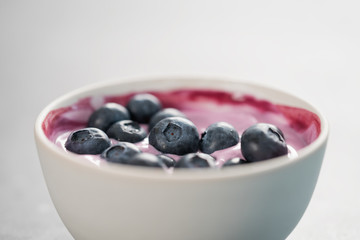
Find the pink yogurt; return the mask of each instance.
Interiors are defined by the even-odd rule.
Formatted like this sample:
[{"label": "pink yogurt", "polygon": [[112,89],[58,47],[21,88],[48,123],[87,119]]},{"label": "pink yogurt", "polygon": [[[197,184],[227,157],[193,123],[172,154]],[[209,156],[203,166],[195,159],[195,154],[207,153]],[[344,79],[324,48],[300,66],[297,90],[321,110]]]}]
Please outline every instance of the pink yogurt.
[{"label": "pink yogurt", "polygon": [[[254,124],[260,122],[273,124],[277,126],[283,131],[289,150],[288,157],[292,158],[297,156],[297,151],[313,142],[318,136],[320,132],[320,121],[317,115],[307,110],[283,105],[276,104],[247,95],[239,96],[228,92],[213,90],[203,90],[182,89],[174,91],[148,92],[159,98],[164,108],[171,107],[182,111],[197,127],[200,135],[206,128],[213,123],[223,121],[233,125],[238,131],[240,136],[245,129]],[[85,127],[88,119],[92,112],[107,102],[115,102],[125,106],[130,98],[137,93],[130,93],[130,94],[115,96],[97,96],[85,98],[70,106],[51,111],[46,117],[42,126],[44,132],[49,139],[65,151],[64,144],[70,132]],[[217,151],[211,154],[217,161],[217,165],[221,165],[227,160],[233,157],[243,157],[241,153],[240,142],[237,145],[223,150]],[[161,153],[148,143],[148,137],[142,141],[136,144],[141,151],[156,154]],[[105,160],[101,159],[99,155],[81,155],[86,159],[100,166],[107,163]],[[181,156],[169,155],[176,160]],[[112,138],[112,144],[118,142]],[[148,125],[143,125],[146,130]]]}]

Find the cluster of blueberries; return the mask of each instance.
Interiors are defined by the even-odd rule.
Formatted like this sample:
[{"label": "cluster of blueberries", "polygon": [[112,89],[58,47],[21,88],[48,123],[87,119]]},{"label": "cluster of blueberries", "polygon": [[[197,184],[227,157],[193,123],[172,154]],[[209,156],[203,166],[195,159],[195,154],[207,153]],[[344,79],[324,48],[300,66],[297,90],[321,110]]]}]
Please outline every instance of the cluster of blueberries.
[{"label": "cluster of blueberries", "polygon": [[[194,168],[209,167],[215,167],[215,160],[210,154],[216,151],[228,148],[239,143],[240,139],[239,134],[233,126],[225,122],[212,123],[200,136],[195,125],[179,110],[172,108],[162,108],[161,102],[153,95],[145,93],[133,95],[125,107],[116,103],[107,103],[92,113],[85,128],[71,132],[65,143],[65,148],[69,151],[79,154],[100,154],[101,158],[111,162],[141,166],[156,167]],[[245,159],[233,158],[227,161],[223,166],[229,166],[264,160],[287,154],[288,151],[283,132],[273,124],[258,123],[245,130],[241,137],[241,150]],[[151,145],[162,153],[157,155],[141,152],[135,144],[148,137]],[[182,155],[177,162],[166,154]],[[145,130],[140,124],[148,124],[149,135]],[[112,146],[110,138],[117,139],[117,143]]]}]

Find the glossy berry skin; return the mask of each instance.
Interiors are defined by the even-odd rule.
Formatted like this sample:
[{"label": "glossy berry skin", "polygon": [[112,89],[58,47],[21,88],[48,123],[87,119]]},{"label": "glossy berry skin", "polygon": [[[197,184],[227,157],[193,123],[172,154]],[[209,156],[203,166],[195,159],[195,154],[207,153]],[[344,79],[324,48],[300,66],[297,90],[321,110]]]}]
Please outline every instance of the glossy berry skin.
[{"label": "glossy berry skin", "polygon": [[131,158],[135,155],[141,152],[136,145],[126,142],[119,142],[119,143],[108,148],[101,154],[101,158],[102,158],[110,162],[127,164],[130,159]]},{"label": "glossy berry skin", "polygon": [[161,154],[157,155],[158,158],[162,160],[162,161],[168,168],[173,167],[174,167],[174,166],[176,162],[174,159],[164,154]]},{"label": "glossy berry skin", "polygon": [[253,162],[260,161],[281,156],[288,153],[287,145],[284,138],[283,133],[279,129],[279,128],[271,124],[263,123],[258,123],[246,129],[242,135],[241,140],[241,150],[244,157],[247,161]]},{"label": "glossy berry skin", "polygon": [[189,120],[184,118],[178,117],[169,117],[171,118],[166,118],[157,123],[150,132],[149,137],[149,143],[162,153],[167,153],[179,155],[196,152],[198,150],[199,136],[196,126]]},{"label": "glossy berry skin", "polygon": [[165,108],[156,113],[150,120],[149,125],[149,131],[160,121],[163,119],[170,117],[181,117],[186,118],[186,116],[180,111],[174,108]]},{"label": "glossy berry skin", "polygon": [[152,167],[156,167],[161,168],[165,167],[165,165],[160,158],[159,158],[155,155],[148,153],[139,153],[135,155],[127,162],[127,164],[137,166]]},{"label": "glossy berry skin", "polygon": [[90,154],[94,155],[102,153],[104,150],[110,146],[110,140],[106,134],[102,130],[95,128],[84,128],[73,132],[69,135],[65,144],[65,148],[69,151],[79,154]]},{"label": "glossy berry skin", "polygon": [[89,127],[93,127],[98,128],[106,132],[109,127],[114,123],[118,121],[131,119],[129,113],[127,109],[121,105],[116,103],[108,103],[93,112],[89,118],[87,126]]},{"label": "glossy berry skin", "polygon": [[215,160],[211,155],[203,153],[191,153],[183,156],[176,162],[175,167],[176,168],[209,168],[207,167],[214,168],[215,166]]},{"label": "glossy berry skin", "polygon": [[218,150],[221,150],[236,145],[239,141],[239,135],[236,129],[231,125],[225,122],[219,122],[210,125],[201,136],[201,139],[199,143],[199,147],[202,152],[210,154]]},{"label": "glossy berry skin", "polygon": [[139,142],[143,140],[147,135],[145,129],[141,127],[138,123],[131,120],[123,120],[113,123],[110,127],[106,132],[109,137],[115,139],[119,141],[123,141],[133,143]]},{"label": "glossy berry skin", "polygon": [[245,160],[238,157],[233,157],[235,158],[232,158],[228,160],[224,163],[222,167],[226,167],[240,165],[249,163],[249,162]]},{"label": "glossy berry skin", "polygon": [[140,123],[148,123],[153,115],[157,113],[157,112],[161,110],[162,106],[158,98],[153,95],[145,93],[143,94],[137,94],[132,97],[129,101],[127,105],[127,108],[130,113],[132,120],[133,120]]}]

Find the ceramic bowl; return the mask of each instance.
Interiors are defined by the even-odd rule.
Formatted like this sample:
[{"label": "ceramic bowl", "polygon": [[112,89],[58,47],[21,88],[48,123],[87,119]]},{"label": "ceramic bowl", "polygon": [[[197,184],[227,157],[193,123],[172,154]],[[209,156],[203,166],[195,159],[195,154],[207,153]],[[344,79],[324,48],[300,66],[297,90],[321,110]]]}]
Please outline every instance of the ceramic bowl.
[{"label": "ceramic bowl", "polygon": [[[39,114],[35,126],[35,138],[44,177],[52,200],[64,224],[75,239],[94,240],[102,239],[151,240],[170,239],[174,240],[245,239],[285,239],[296,226],[306,209],[313,193],[322,163],[328,136],[328,124],[322,114],[310,104],[285,92],[263,86],[232,80],[201,78],[168,78],[123,79],[116,81],[99,83],[68,93],[52,102]],[[196,171],[187,170],[179,171],[174,174],[165,174],[162,170],[120,165],[97,166],[88,161],[82,161],[81,156],[67,153],[57,146],[46,137],[43,130],[43,122],[48,113],[52,110],[69,105],[84,97],[96,95],[124,94],[137,91],[178,89],[187,87],[219,89],[234,92],[247,93],[272,102],[303,108],[315,113],[320,119],[321,131],[316,140],[298,152],[298,157],[289,161],[288,157],[280,157],[266,161],[232,167],[219,171],[206,170]]]}]

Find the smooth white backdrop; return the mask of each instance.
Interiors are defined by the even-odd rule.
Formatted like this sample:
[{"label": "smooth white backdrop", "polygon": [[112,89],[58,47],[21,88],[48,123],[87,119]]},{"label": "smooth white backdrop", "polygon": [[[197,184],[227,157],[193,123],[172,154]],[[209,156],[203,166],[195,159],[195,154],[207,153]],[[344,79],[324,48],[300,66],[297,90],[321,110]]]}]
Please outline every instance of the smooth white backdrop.
[{"label": "smooth white backdrop", "polygon": [[33,138],[33,124],[38,113],[50,101],[64,93],[89,83],[128,76],[185,75],[202,75],[232,77],[265,84],[288,91],[311,102],[324,111],[331,125],[331,134],[323,167],[315,193],[306,213],[289,239],[327,239],[360,239],[360,195],[359,191],[360,165],[357,155],[360,129],[359,125],[360,55],[360,25],[359,4],[357,0],[331,1],[213,1],[147,1],[143,0],[125,1],[20,1],[0,0],[0,7],[0,144],[2,153],[0,160],[0,239],[72,239],[57,215],[48,195],[39,164]]}]

